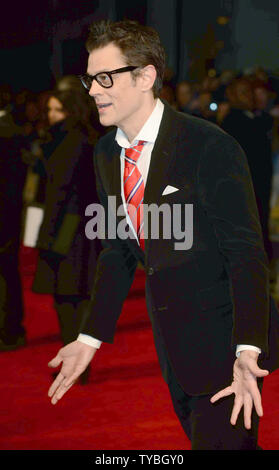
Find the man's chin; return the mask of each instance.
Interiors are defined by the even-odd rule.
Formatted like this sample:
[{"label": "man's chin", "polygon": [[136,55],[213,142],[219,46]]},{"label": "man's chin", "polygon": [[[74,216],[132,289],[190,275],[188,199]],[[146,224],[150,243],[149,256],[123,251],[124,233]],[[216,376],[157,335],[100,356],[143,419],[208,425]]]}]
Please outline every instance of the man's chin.
[{"label": "man's chin", "polygon": [[101,124],[102,125],[106,127],[115,125],[115,124],[112,119],[106,118],[102,116],[99,116],[99,120]]}]

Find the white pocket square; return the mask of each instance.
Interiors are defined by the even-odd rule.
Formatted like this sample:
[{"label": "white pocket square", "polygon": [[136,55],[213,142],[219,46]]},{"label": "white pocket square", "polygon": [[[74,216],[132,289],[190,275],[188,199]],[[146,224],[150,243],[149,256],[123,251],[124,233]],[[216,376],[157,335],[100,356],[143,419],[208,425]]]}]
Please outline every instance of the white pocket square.
[{"label": "white pocket square", "polygon": [[163,196],[179,190],[178,188],[168,185],[164,190],[162,194]]}]

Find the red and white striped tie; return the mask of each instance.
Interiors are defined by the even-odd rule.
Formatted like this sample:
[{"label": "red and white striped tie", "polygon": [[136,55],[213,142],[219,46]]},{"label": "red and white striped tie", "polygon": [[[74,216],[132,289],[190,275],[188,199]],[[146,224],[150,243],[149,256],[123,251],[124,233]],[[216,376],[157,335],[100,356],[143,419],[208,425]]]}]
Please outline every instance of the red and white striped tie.
[{"label": "red and white striped tie", "polygon": [[136,165],[137,161],[146,142],[144,141],[138,141],[138,144],[133,147],[125,149],[124,185],[124,194],[127,205],[127,210],[136,233],[142,249],[144,250],[143,214],[143,210],[144,184],[143,178]]}]

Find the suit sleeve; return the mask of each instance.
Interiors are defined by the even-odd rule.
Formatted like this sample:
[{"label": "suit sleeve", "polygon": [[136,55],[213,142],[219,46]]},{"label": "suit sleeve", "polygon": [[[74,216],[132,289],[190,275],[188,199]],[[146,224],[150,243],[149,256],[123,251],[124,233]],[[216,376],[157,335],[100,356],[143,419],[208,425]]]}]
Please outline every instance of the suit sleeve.
[{"label": "suit sleeve", "polygon": [[[131,252],[126,241],[118,239],[110,240],[106,237],[102,242],[104,249],[100,254],[98,260],[93,288],[90,302],[79,333],[86,334],[105,342],[112,343],[115,334],[116,324],[121,312],[123,303],[127,296],[132,283],[137,265],[137,260]],[[99,201],[104,208],[107,217],[108,211],[107,195],[104,190],[98,168],[98,163],[97,159],[98,153],[98,147],[96,147],[95,156],[95,166],[96,184]]]},{"label": "suit sleeve", "polygon": [[232,335],[232,346],[234,347],[238,344],[251,344],[261,348],[264,353],[268,354],[269,298],[269,272],[267,256],[264,249],[262,233],[259,218],[251,177],[246,157],[241,147],[231,136],[222,133],[217,137],[212,138],[208,141],[199,165],[198,176],[199,195],[204,210],[216,234],[220,251],[225,260],[225,264],[230,280],[234,312],[234,325]]}]

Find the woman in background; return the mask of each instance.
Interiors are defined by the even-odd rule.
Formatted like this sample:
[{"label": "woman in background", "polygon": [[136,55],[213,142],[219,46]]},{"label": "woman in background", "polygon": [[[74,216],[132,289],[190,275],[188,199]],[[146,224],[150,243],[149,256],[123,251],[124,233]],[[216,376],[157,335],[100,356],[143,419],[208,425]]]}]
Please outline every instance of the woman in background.
[{"label": "woman in background", "polygon": [[[65,345],[75,340],[89,299],[94,277],[97,258],[100,251],[100,244],[98,240],[90,240],[86,238],[85,231],[86,219],[84,214],[87,206],[97,201],[93,163],[93,145],[97,136],[89,122],[90,109],[86,95],[74,90],[58,90],[51,93],[47,103],[48,120],[50,125],[48,141],[42,145],[42,156],[37,162],[35,170],[45,182],[44,204],[45,208],[43,221],[40,230],[37,243],[39,254],[37,269],[33,285],[33,291],[37,293],[51,293],[54,297],[54,305],[57,312],[61,330],[62,341]],[[83,373],[82,382],[87,382],[89,369]]]}]

